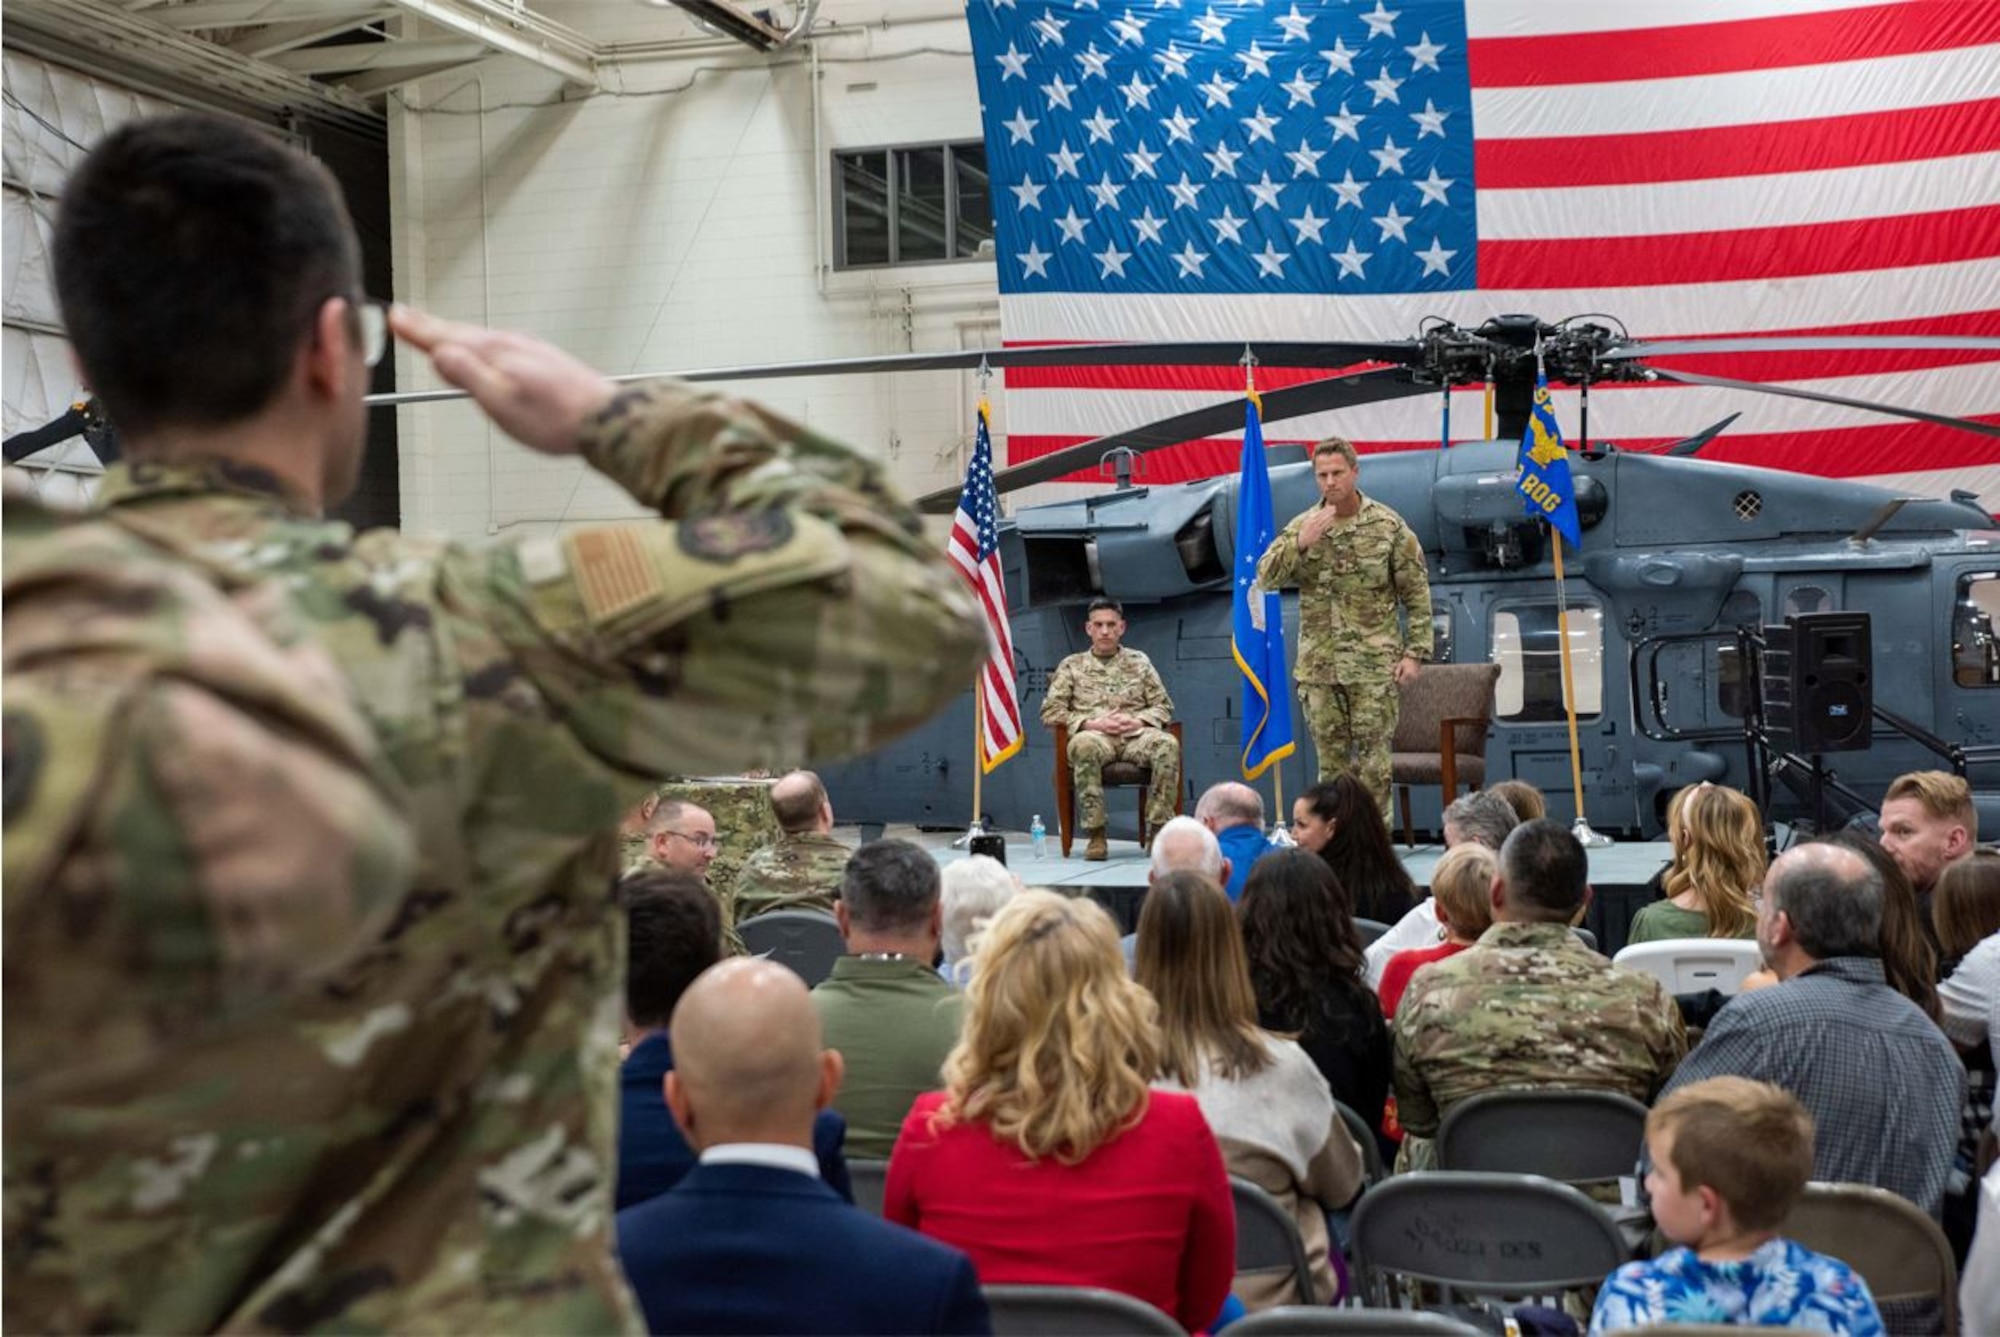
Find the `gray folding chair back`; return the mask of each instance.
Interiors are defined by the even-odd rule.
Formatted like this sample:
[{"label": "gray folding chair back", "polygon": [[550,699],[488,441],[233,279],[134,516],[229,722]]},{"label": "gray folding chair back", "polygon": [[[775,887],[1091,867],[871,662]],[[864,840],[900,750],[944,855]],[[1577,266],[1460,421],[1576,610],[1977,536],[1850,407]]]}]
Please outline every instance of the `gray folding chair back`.
[{"label": "gray folding chair back", "polygon": [[1780,1233],[1812,1250],[1839,1259],[1860,1273],[1893,1331],[1905,1325],[1890,1317],[1891,1311],[1910,1316],[1927,1309],[1934,1319],[1940,1313],[1945,1334],[1958,1331],[1958,1279],[1952,1250],[1938,1223],[1909,1200],[1879,1187],[1859,1184],[1812,1182],[1784,1222]]},{"label": "gray folding chair back", "polygon": [[1344,1103],[1336,1100],[1336,1109],[1359,1147],[1364,1174],[1364,1185],[1378,1182],[1386,1176],[1379,1144],[1374,1131],[1359,1113]]},{"label": "gray folding chair back", "polygon": [[1354,922],[1361,946],[1365,949],[1389,931],[1390,925],[1369,918],[1355,917]]},{"label": "gray folding chair back", "polygon": [[1315,1306],[1282,1306],[1253,1313],[1231,1325],[1228,1331],[1246,1337],[1342,1337],[1347,1334],[1369,1334],[1373,1337],[1478,1337],[1482,1330],[1442,1314],[1421,1311]]},{"label": "gray folding chair back", "polygon": [[1535,1175],[1437,1171],[1397,1175],[1364,1193],[1351,1221],[1351,1245],[1362,1294],[1388,1304],[1379,1273],[1395,1273],[1471,1294],[1537,1297],[1597,1284],[1631,1256],[1615,1224],[1602,1207],[1571,1186]]},{"label": "gray folding chair back", "polygon": [[1647,1108],[1623,1094],[1585,1090],[1501,1090],[1476,1096],[1455,1105],[1442,1121],[1436,1143],[1437,1165],[1442,1170],[1533,1174],[1570,1183],[1607,1181],[1634,1174],[1643,1144]]},{"label": "gray folding chair back", "polygon": [[1594,951],[1598,950],[1598,941],[1594,932],[1587,928],[1577,926],[1572,928],[1572,934],[1587,947]]},{"label": "gray folding chair back", "polygon": [[994,1337],[1185,1337],[1185,1331],[1173,1318],[1144,1302],[1118,1292],[1094,1288],[1029,1285],[987,1285],[982,1288],[990,1312]]},{"label": "gray folding chair back", "polygon": [[1231,1179],[1236,1221],[1236,1274],[1285,1271],[1293,1273],[1294,1293],[1302,1305],[1316,1302],[1310,1263],[1295,1219],[1278,1200],[1256,1184],[1232,1174]]},{"label": "gray folding chair back", "polygon": [[819,911],[779,910],[757,915],[737,927],[748,954],[774,959],[799,974],[810,989],[827,977],[846,948],[834,916]]},{"label": "gray folding chair back", "polygon": [[887,1160],[848,1157],[845,1161],[855,1205],[877,1216],[881,1216],[883,1211],[887,1164]]}]

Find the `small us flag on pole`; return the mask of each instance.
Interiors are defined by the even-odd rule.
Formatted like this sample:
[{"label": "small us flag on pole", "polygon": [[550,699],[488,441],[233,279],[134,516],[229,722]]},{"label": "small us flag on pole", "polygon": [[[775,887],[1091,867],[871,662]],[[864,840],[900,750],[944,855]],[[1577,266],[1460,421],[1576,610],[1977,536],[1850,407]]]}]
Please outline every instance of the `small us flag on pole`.
[{"label": "small us flag on pole", "polygon": [[978,747],[982,773],[989,773],[1021,749],[1023,741],[1004,580],[998,555],[997,501],[994,483],[988,405],[983,397],[978,406],[974,448],[948,543],[948,554],[981,599],[991,637],[991,651],[977,683],[980,720]]}]

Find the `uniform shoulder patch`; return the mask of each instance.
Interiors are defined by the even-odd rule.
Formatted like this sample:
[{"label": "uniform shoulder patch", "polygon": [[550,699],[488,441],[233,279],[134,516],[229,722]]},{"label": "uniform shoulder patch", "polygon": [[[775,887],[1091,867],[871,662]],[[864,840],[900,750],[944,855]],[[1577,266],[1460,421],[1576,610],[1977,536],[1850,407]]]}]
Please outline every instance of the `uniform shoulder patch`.
[{"label": "uniform shoulder patch", "polygon": [[794,531],[793,521],[785,511],[773,510],[694,517],[681,521],[677,527],[677,541],[682,552],[690,557],[726,566],[741,557],[771,552],[791,541]]},{"label": "uniform shoulder patch", "polygon": [[631,527],[612,527],[580,531],[564,540],[570,551],[576,586],[592,621],[601,622],[663,593],[664,582],[640,535]]}]

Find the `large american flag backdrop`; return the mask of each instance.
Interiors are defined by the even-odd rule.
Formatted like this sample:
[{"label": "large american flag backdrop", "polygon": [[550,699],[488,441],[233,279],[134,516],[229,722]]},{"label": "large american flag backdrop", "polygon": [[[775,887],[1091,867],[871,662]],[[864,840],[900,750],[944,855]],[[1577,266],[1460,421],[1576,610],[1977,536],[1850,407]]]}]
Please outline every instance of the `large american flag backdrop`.
[{"label": "large american flag backdrop", "polygon": [[[1582,0],[968,0],[993,195],[1004,337],[1011,344],[1115,340],[1399,339],[1432,314],[1466,325],[1516,310],[1551,319],[1606,312],[1637,337],[1897,333],[2000,335],[2000,4],[1979,0],[1678,0],[1653,5]],[[2000,508],[2000,445],[1993,438],[1841,408],[1703,386],[1594,387],[1589,433],[1631,449],[1660,446],[1739,411],[1743,415],[1703,457],[1881,480],[1928,493],[1969,486]],[[1237,368],[1146,367],[1008,371],[1008,461],[1012,463],[1241,392]],[[2000,360],[1990,353],[1847,352],[1680,356],[1659,365],[1812,389],[2000,423]],[[1436,395],[1271,425],[1271,441],[1307,441],[1337,430],[1369,450],[1436,447],[1441,430]],[[1237,441],[1179,446],[1150,460],[1151,482],[1224,473],[1238,466]],[[1453,439],[1480,436],[1480,391],[1453,395]],[[1558,416],[1575,433],[1576,391],[1557,390]],[[1267,390],[1318,373],[1271,371],[1259,377]]]}]

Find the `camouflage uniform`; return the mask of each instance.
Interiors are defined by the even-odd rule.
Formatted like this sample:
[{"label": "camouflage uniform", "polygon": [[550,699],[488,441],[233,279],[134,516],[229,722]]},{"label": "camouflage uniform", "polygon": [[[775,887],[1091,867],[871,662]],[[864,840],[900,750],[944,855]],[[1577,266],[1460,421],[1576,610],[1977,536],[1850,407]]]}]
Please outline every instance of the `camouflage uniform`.
[{"label": "camouflage uniform", "polygon": [[[1358,513],[1339,522],[1309,549],[1299,549],[1299,531],[1316,506],[1299,515],[1275,538],[1260,561],[1256,580],[1266,591],[1294,585],[1299,589],[1299,639],[1294,678],[1318,756],[1321,781],[1349,768],[1378,801],[1386,821],[1391,819],[1391,753],[1399,700],[1392,670],[1404,654],[1426,662],[1432,655],[1432,608],[1422,548],[1410,528],[1392,508],[1364,496]],[[1398,627],[1397,606],[1406,614],[1407,633]]]},{"label": "camouflage uniform", "polygon": [[[1123,646],[1112,657],[1101,658],[1089,650],[1065,658],[1050,681],[1040,713],[1044,725],[1067,727],[1069,756],[1079,823],[1086,832],[1101,829],[1107,822],[1101,768],[1118,759],[1151,766],[1153,778],[1149,794],[1148,823],[1155,829],[1175,815],[1180,781],[1180,748],[1165,727],[1173,715],[1173,704],[1148,655]],[[1122,739],[1082,729],[1084,722],[1115,711],[1126,712],[1150,726]]]},{"label": "camouflage uniform", "polygon": [[768,778],[742,779],[727,778],[701,779],[681,777],[659,785],[658,796],[692,803],[708,812],[714,821],[720,845],[706,872],[710,886],[722,894],[733,887],[742,868],[752,852],[776,842],[782,835],[768,796],[774,780]]},{"label": "camouflage uniform", "polygon": [[207,1330],[229,1319],[287,1244],[305,1246],[306,1185],[372,1153],[380,1129],[357,1110],[393,1082],[390,1045],[372,1046],[340,989],[405,901],[417,860],[402,793],[335,665],[271,582],[249,584],[166,553],[107,520],[67,520],[10,497],[4,518],[5,914],[4,920],[5,1324],[10,1330]]},{"label": "camouflage uniform", "polygon": [[[790,766],[877,745],[959,695],[988,649],[977,606],[869,461],[754,407],[670,383],[623,391],[583,429],[584,457],[668,519],[517,540],[475,550],[302,516],[268,476],[231,464],[123,464],[107,472],[100,498],[129,526],[255,575],[276,577],[340,666],[404,785],[421,852],[415,887],[369,949],[329,966],[328,1017],[293,1024],[289,1049],[219,1051],[209,1072],[187,1074],[207,1104],[165,1100],[148,1136],[108,1142],[96,1176],[72,1182],[32,1143],[9,1145],[7,1278],[41,1275],[70,1288],[73,1307],[20,1326],[599,1332],[637,1325],[610,1238],[624,941],[611,893],[618,819],[662,773]],[[288,1210],[221,1220],[194,1254],[146,1259],[154,1289],[198,1280],[216,1299],[204,1312],[162,1320],[126,1309],[111,1288],[141,1280],[103,1257],[123,1236],[96,1226],[171,1189],[192,1200],[285,1200]],[[353,1155],[298,1162],[298,1135],[326,1136],[330,1124],[354,1139]],[[362,1089],[325,1108],[308,1098],[366,1065]],[[267,1159],[216,1158],[214,1147],[254,1133]]]},{"label": "camouflage uniform", "polygon": [[806,832],[781,836],[777,844],[752,852],[738,875],[727,899],[734,922],[739,925],[761,913],[784,909],[832,912],[852,850],[829,834]]},{"label": "camouflage uniform", "polygon": [[1468,1097],[1498,1088],[1564,1087],[1614,1091],[1650,1103],[1686,1052],[1686,1037],[1678,1006],[1655,978],[1612,966],[1560,924],[1496,923],[1472,948],[1416,972],[1396,1012],[1394,1074],[1398,1118],[1408,1135],[1399,1168],[1428,1168],[1430,1140],[1450,1108]]}]

